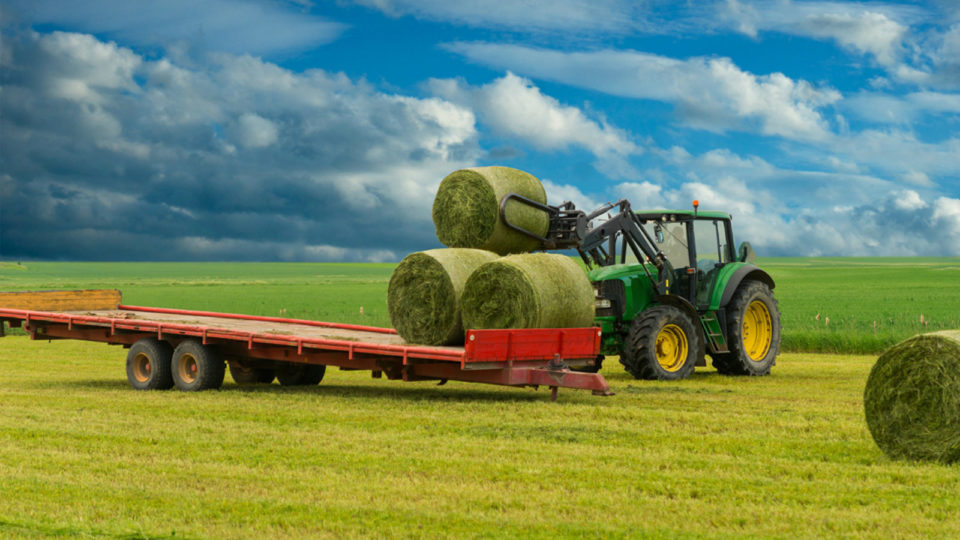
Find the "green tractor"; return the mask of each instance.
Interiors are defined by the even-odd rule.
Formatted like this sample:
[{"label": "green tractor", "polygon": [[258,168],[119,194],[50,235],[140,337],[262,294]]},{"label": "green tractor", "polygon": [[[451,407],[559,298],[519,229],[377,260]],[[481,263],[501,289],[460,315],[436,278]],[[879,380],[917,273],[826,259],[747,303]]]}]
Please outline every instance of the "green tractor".
[{"label": "green tractor", "polygon": [[[696,366],[705,366],[707,353],[718,372],[728,375],[767,375],[775,362],[781,339],[780,313],[773,292],[774,280],[754,263],[756,257],[749,243],[743,243],[735,252],[730,214],[699,210],[696,200],[692,210],[631,211],[629,202],[622,200],[586,214],[567,201],[559,206],[543,205],[512,193],[501,200],[501,216],[507,226],[539,240],[544,249],[576,249],[586,263],[596,296],[596,323],[602,330],[602,354],[618,356],[625,369],[638,379],[677,380],[689,376]],[[549,213],[551,226],[543,238],[513,224],[506,217],[505,208],[510,199]],[[602,361],[600,357],[592,369],[599,370]]]}]

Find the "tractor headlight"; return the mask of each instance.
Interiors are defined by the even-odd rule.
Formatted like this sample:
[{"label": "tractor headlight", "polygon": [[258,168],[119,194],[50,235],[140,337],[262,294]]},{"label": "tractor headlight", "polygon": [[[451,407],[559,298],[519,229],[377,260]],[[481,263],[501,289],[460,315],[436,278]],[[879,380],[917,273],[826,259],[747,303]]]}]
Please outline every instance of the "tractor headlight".
[{"label": "tractor headlight", "polygon": [[611,307],[611,302],[609,299],[603,298],[598,298],[596,299],[595,300],[595,307],[600,309],[609,308]]}]

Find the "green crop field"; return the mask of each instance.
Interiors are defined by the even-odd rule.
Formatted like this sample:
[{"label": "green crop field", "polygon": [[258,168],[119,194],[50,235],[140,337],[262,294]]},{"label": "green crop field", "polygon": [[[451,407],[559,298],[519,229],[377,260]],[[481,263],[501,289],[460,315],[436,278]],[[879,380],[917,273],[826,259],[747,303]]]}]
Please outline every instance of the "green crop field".
[{"label": "green crop field", "polygon": [[[128,304],[294,317],[380,326],[390,326],[386,305],[386,289],[394,264],[244,263],[30,263],[24,266],[13,263],[0,263],[0,290],[95,288],[119,288]],[[783,351],[808,352],[875,353],[918,332],[960,328],[960,258],[859,259],[785,258],[760,261],[778,283],[775,291],[783,315]]]},{"label": "green crop field", "polygon": [[[373,379],[368,373],[331,370],[319,387],[237,386],[228,379],[220,392],[132,391],[126,383],[123,348],[74,341],[33,342],[21,335],[0,339],[0,538],[75,537],[101,538],[430,537],[953,537],[960,528],[960,466],[889,461],[872,441],[863,418],[862,391],[876,355],[783,353],[768,378],[722,377],[709,367],[680,382],[635,381],[611,361],[603,371],[616,395],[608,398],[565,389],[553,404],[548,392],[452,382],[444,386]],[[387,326],[385,290],[393,265],[170,263],[8,263],[0,265],[0,290],[119,287],[126,303],[314,318]],[[761,262],[777,279],[786,346],[793,350],[870,350],[920,331],[960,326],[959,259],[769,259]]]},{"label": "green crop field", "polygon": [[777,283],[775,293],[780,302],[783,328],[783,349],[789,351],[875,353],[918,333],[960,328],[960,258],[814,259],[764,259],[760,265],[769,271]]}]

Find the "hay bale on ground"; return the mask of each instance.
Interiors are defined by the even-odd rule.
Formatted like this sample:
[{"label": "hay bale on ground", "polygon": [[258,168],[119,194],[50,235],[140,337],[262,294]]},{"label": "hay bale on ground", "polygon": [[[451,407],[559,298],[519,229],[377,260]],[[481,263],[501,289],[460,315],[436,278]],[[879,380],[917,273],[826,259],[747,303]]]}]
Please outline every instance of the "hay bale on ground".
[{"label": "hay bale on ground", "polygon": [[405,340],[411,343],[430,345],[458,344],[463,342],[464,332],[461,320],[460,300],[465,282],[472,272],[483,264],[497,259],[497,255],[487,251],[472,249],[436,249],[411,254],[404,258],[392,274],[388,287],[388,309],[392,325]]},{"label": "hay bale on ground", "polygon": [[960,331],[943,331],[913,337],[890,348],[881,355],[871,371],[864,391],[864,405],[867,424],[876,443],[890,458],[938,461],[948,463],[960,462]]},{"label": "hay bale on ground", "polygon": [[461,301],[464,329],[553,328],[592,326],[594,316],[594,296],[592,286],[583,269],[570,257],[554,254],[539,253],[508,256],[485,264],[476,270],[467,281]]},{"label": "hay bale on ground", "polygon": [[[514,193],[546,205],[546,194],[539,180],[526,172],[511,168],[494,166],[463,169],[451,173],[441,183],[434,201],[432,213],[438,239],[446,246],[482,249],[495,252],[501,255],[528,252],[538,248],[538,241],[508,228],[499,218],[499,205],[505,194]],[[543,237],[549,228],[549,216],[545,213],[518,202],[510,201],[505,210],[510,222]]]}]

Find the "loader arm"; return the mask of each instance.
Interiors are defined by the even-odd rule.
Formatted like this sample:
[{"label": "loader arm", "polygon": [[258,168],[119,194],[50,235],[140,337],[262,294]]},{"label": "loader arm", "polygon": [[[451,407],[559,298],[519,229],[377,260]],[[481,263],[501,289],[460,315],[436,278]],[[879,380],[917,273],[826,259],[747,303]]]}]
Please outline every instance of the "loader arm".
[{"label": "loader arm", "polygon": [[[503,196],[500,205],[501,221],[509,228],[539,241],[541,249],[550,250],[576,249],[588,267],[616,265],[619,251],[619,262],[624,264],[629,250],[640,262],[649,261],[657,270],[656,278],[644,264],[644,270],[659,294],[668,294],[670,276],[673,272],[663,253],[655,247],[655,243],[643,227],[626,199],[604,205],[589,214],[577,209],[572,202],[565,202],[558,206],[546,205],[513,193]],[[549,217],[549,227],[545,235],[541,236],[510,221],[506,211],[507,205],[511,200],[547,213]],[[605,221],[594,224],[595,219],[613,210],[617,213]]]}]

